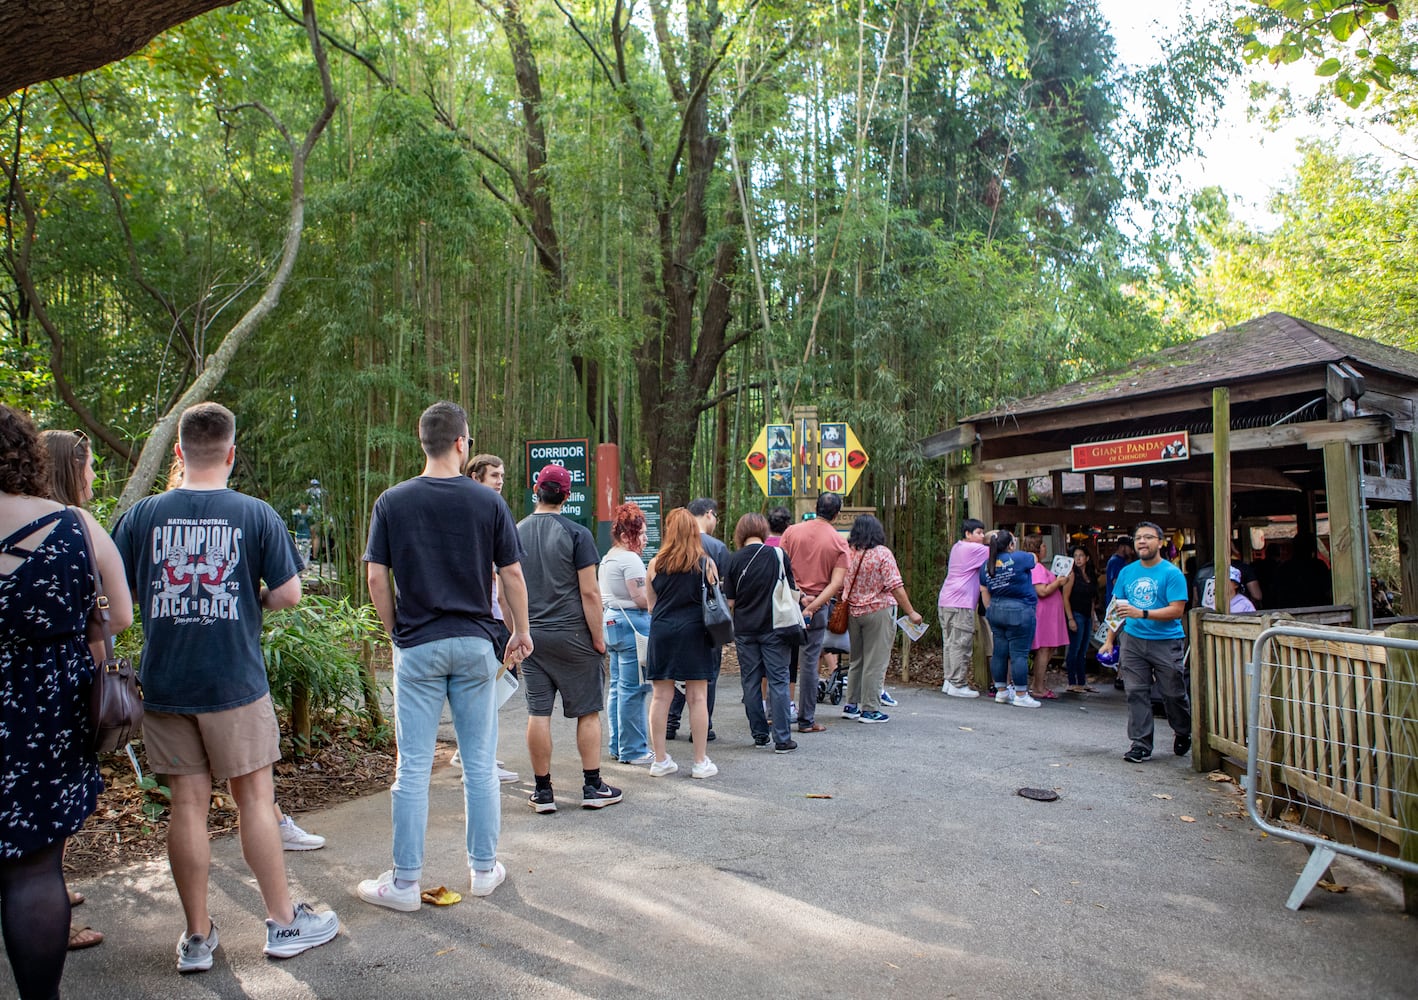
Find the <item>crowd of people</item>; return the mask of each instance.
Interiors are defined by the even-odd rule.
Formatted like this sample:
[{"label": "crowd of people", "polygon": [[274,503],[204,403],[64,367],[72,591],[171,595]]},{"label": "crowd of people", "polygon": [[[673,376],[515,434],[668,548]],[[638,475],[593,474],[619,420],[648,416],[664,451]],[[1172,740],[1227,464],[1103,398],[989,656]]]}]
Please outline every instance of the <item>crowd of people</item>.
[{"label": "crowd of people", "polygon": [[[505,465],[495,454],[472,455],[466,413],[441,401],[420,415],[421,473],[381,493],[373,508],[364,559],[370,598],[392,644],[397,765],[391,792],[391,868],[355,887],[361,901],[404,912],[420,908],[431,779],[440,719],[449,706],[461,765],[470,892],[486,897],[508,876],[498,857],[503,782],[518,778],[497,759],[498,711],[514,685],[524,694],[533,782],[527,802],[539,815],[557,811],[551,717],[557,701],[574,726],[583,809],[602,810],[625,797],[601,775],[602,756],[664,779],[681,769],[668,750],[687,724],[689,778],[705,780],[719,773],[709,753],[723,642],[733,642],[751,745],[785,755],[798,749],[797,737],[826,730],[816,713],[829,642],[848,653],[841,718],[865,724],[889,723],[885,677],[897,624],[921,625],[880,520],[858,515],[845,535],[835,527],[842,497],[821,493],[811,516],[795,523],[785,507],[738,517],[728,545],[717,537],[718,505],[704,497],[666,514],[659,551],[645,563],[646,519],[633,503],[616,506],[604,558],[589,530],[562,513],[573,487],[567,468],[548,464],[534,477],[534,511],[517,522],[501,496]],[[175,951],[183,973],[211,969],[220,934],[208,908],[208,812],[214,781],[226,782],[239,813],[242,849],[266,907],[267,955],[283,959],[328,942],[339,932],[338,916],[291,899],[282,852],[322,846],[272,804],[280,738],[260,646],[262,613],[300,601],[303,554],[272,507],[228,488],[235,457],[235,417],[223,406],[205,402],[181,414],[171,487],[132,506],[108,534],[83,507],[92,494],[92,453],[82,435],[37,431],[27,414],[0,405],[0,738],[9,786],[0,806],[0,920],[22,998],[55,996],[74,929],[62,865],[63,845],[93,810],[101,787],[86,708],[95,668],[84,627],[96,594],[80,524],[90,532],[116,631],[143,617],[144,743],[150,766],[172,790],[167,852],[186,924]],[[965,520],[938,596],[945,695],[1035,709],[1056,695],[1045,682],[1051,657],[1064,655],[1070,692],[1086,692],[1093,626],[1111,595],[1117,619],[1104,635],[1103,653],[1121,644],[1120,672],[1129,705],[1129,761],[1142,762],[1153,752],[1152,687],[1159,685],[1178,756],[1190,751],[1190,728],[1181,658],[1187,579],[1161,556],[1163,529],[1143,521],[1100,580],[1081,545],[1059,576],[1046,564],[1046,542]],[[971,654],[982,609],[992,685],[971,685]],[[716,639],[706,625],[706,600],[721,590],[731,617],[733,638]],[[828,624],[836,605],[845,605],[845,639]],[[1244,599],[1237,569],[1231,599]]]}]

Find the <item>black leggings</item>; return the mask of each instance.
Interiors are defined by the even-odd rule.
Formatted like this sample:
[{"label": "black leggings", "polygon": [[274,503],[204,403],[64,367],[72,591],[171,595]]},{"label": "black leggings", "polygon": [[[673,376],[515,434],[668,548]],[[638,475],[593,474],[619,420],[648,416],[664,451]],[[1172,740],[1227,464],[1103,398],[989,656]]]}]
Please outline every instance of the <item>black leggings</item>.
[{"label": "black leggings", "polygon": [[66,955],[71,912],[62,867],[64,840],[16,859],[0,859],[0,929],[18,988],[20,1000],[57,1000]]}]

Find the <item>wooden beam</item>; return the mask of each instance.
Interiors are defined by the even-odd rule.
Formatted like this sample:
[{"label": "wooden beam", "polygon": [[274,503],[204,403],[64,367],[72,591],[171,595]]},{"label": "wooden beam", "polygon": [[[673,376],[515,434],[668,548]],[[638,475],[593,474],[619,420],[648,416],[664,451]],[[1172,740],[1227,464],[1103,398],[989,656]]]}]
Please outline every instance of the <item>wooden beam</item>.
[{"label": "wooden beam", "polygon": [[1212,407],[1214,432],[1211,444],[1213,459],[1212,486],[1213,567],[1216,586],[1216,608],[1227,607],[1227,582],[1230,565],[1231,521],[1231,458],[1230,393],[1228,387],[1214,387]]},{"label": "wooden beam", "polygon": [[1330,535],[1330,556],[1334,603],[1353,607],[1354,628],[1372,628],[1372,613],[1367,567],[1364,563],[1364,540],[1360,532],[1367,530],[1367,526],[1360,523],[1361,513],[1358,485],[1357,447],[1341,442],[1334,442],[1324,447],[1327,505]]},{"label": "wooden beam", "polygon": [[918,442],[922,455],[928,459],[942,457],[973,447],[978,440],[978,436],[974,423],[963,423],[952,428],[931,435]]},{"label": "wooden beam", "polygon": [[[1006,526],[1017,524],[1034,524],[1055,526],[1083,525],[1101,523],[1131,523],[1137,520],[1155,519],[1138,512],[1117,512],[1106,509],[1078,509],[1060,510],[1039,506],[1021,507],[1010,502],[994,507],[995,523]],[[1201,525],[1201,516],[1196,513],[1179,513],[1166,515],[1164,528],[1195,528]]]},{"label": "wooden beam", "polygon": [[[1230,448],[1231,452],[1264,451],[1293,446],[1321,449],[1334,442],[1346,442],[1354,445],[1387,442],[1394,436],[1391,420],[1381,415],[1339,422],[1317,421],[1263,428],[1239,429],[1230,432]],[[963,482],[978,478],[987,481],[1045,476],[1057,469],[1071,470],[1072,466],[1071,449],[994,460],[985,459],[951,472]],[[1121,467],[1105,471],[1116,476],[1166,478],[1166,464]],[[1190,437],[1192,456],[1214,454],[1215,434],[1199,434]]]},{"label": "wooden beam", "polygon": [[966,483],[967,507],[969,516],[979,520],[988,527],[992,527],[994,523],[994,496],[992,488],[982,480],[976,480]]},{"label": "wooden beam", "polygon": [[1363,482],[1363,494],[1366,498],[1390,501],[1407,502],[1413,499],[1412,483],[1407,480],[1378,477],[1364,477]]}]

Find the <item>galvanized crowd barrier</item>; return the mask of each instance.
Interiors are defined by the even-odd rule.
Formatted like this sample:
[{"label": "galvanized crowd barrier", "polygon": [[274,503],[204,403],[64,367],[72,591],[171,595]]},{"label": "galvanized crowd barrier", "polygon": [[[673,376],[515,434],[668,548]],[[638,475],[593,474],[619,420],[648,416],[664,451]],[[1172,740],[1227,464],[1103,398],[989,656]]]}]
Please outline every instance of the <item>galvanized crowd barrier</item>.
[{"label": "galvanized crowd barrier", "polygon": [[[1394,869],[1409,877],[1410,902],[1418,871],[1418,640],[1389,635],[1310,627],[1274,626],[1258,635],[1248,669],[1246,805],[1253,822],[1267,833],[1309,846],[1311,855],[1285,905],[1298,910],[1339,853]],[[1300,823],[1325,831],[1325,837],[1301,828]]]}]

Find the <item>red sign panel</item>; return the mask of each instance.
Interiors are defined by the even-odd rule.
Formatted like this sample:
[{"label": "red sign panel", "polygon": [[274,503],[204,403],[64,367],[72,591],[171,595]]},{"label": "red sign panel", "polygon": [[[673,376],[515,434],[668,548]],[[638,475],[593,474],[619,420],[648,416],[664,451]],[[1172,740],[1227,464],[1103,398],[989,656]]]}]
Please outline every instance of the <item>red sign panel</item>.
[{"label": "red sign panel", "polygon": [[1187,431],[1177,431],[1139,437],[1119,439],[1072,446],[1072,470],[1076,472],[1126,466],[1185,460],[1191,456]]}]

